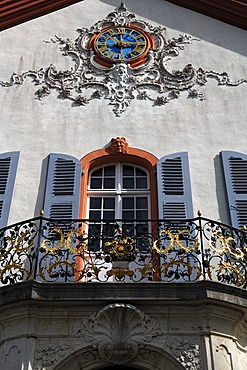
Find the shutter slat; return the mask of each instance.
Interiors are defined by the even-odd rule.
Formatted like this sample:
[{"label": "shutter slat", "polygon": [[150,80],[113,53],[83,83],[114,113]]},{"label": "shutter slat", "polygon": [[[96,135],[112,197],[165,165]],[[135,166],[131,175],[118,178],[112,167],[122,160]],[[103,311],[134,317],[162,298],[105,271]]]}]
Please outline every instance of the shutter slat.
[{"label": "shutter slat", "polygon": [[0,220],[2,216],[3,206],[3,201],[0,201]]},{"label": "shutter slat", "polygon": [[77,159],[68,155],[52,153],[49,156],[45,196],[44,205],[44,212],[46,217],[57,219],[69,219],[78,218],[79,208],[79,195],[80,189],[81,167],[80,161]]},{"label": "shutter slat", "polygon": [[62,203],[58,203],[56,204],[52,204],[51,207],[50,214],[50,218],[55,218],[53,219],[59,218],[64,219],[66,218],[71,219],[73,216],[73,204],[71,203],[66,203],[68,204]]},{"label": "shutter slat", "polygon": [[8,153],[0,154],[0,228],[7,225],[8,219],[11,203],[13,192],[16,174],[19,157],[20,152],[10,152]]},{"label": "shutter slat", "polygon": [[189,169],[188,154],[185,152],[181,152],[162,157],[159,161],[157,165],[158,192],[159,212],[159,218],[161,219],[165,218],[170,220],[177,219],[193,218],[193,213],[191,189],[190,180]]},{"label": "shutter slat", "polygon": [[230,151],[222,151],[221,154],[226,188],[231,221],[232,225],[239,228],[247,224],[247,155],[241,153]]},{"label": "shutter slat", "polygon": [[167,202],[163,204],[163,215],[165,219],[170,219],[168,220],[177,219],[185,219],[186,217],[186,208],[184,203],[177,203]]},{"label": "shutter slat", "polygon": [[229,160],[231,176],[233,188],[234,192],[238,194],[243,194],[247,193],[247,160],[241,159],[243,158],[238,158],[230,157]]},{"label": "shutter slat", "polygon": [[0,194],[5,194],[7,186],[8,178],[10,170],[11,162],[11,157],[6,158],[0,159]]}]

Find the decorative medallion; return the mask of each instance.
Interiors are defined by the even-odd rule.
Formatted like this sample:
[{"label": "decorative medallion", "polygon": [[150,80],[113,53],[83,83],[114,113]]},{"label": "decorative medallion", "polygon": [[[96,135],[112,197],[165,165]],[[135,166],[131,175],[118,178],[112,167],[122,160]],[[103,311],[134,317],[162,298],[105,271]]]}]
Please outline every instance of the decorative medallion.
[{"label": "decorative medallion", "polygon": [[92,315],[88,320],[84,322],[83,327],[79,329],[77,335],[81,336],[90,344],[95,348],[97,348],[101,358],[111,363],[118,364],[123,364],[128,362],[135,358],[140,350],[147,342],[151,342],[154,338],[161,334],[161,332],[156,321],[147,316],[134,306],[127,304],[119,304],[111,304],[105,307],[95,315]]},{"label": "decorative medallion", "polygon": [[42,86],[36,91],[36,97],[40,99],[48,95],[53,90],[58,91],[58,98],[71,100],[73,105],[85,106],[95,99],[107,99],[112,106],[116,116],[120,116],[131,103],[135,99],[151,101],[154,106],[162,106],[179,97],[183,92],[187,92],[187,98],[205,100],[204,94],[199,88],[205,86],[209,78],[215,79],[219,85],[236,86],[247,82],[245,78],[232,82],[227,72],[220,73],[212,71],[206,71],[201,68],[195,69],[192,64],[188,64],[181,70],[169,70],[167,63],[171,64],[172,58],[177,57],[187,44],[191,44],[195,39],[188,35],[181,35],[177,38],[166,39],[164,27],[155,27],[148,23],[137,18],[135,14],[129,12],[125,4],[121,3],[117,10],[111,13],[104,19],[99,21],[90,28],[78,29],[79,37],[73,41],[67,38],[56,37],[48,42],[59,43],[62,55],[70,57],[73,63],[71,70],[59,70],[52,64],[47,68],[42,68],[37,71],[30,70],[21,74],[14,73],[11,77],[9,82],[0,81],[0,86],[9,87],[17,84],[21,85],[27,77],[31,77],[33,84]]}]

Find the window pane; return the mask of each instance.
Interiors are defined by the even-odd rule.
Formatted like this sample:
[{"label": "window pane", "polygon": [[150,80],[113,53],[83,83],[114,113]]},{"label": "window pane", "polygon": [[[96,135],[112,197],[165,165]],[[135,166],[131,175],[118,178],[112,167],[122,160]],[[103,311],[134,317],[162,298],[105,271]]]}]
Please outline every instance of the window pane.
[{"label": "window pane", "polygon": [[92,209],[101,209],[101,202],[102,198],[96,197],[91,197],[90,200],[90,204],[89,208]]},{"label": "window pane", "polygon": [[148,219],[148,212],[147,210],[143,210],[141,211],[136,211],[136,218],[139,219]]},{"label": "window pane", "polygon": [[102,177],[102,168],[98,169],[92,172],[91,177]]},{"label": "window pane", "polygon": [[104,176],[107,176],[105,177],[110,176],[115,176],[115,166],[108,166],[104,168]]},{"label": "window pane", "polygon": [[136,176],[143,176],[147,177],[147,175],[145,171],[139,168],[136,168]]},{"label": "window pane", "polygon": [[123,175],[126,176],[134,176],[134,167],[132,166],[123,165]]},{"label": "window pane", "polygon": [[115,189],[115,178],[104,178],[104,187],[102,188],[107,189]]},{"label": "window pane", "polygon": [[123,178],[123,188],[126,189],[134,189],[134,178]]},{"label": "window pane", "polygon": [[90,187],[90,189],[102,189],[102,178],[91,178]]},{"label": "window pane", "polygon": [[147,197],[137,197],[136,200],[136,208],[139,209],[147,209],[148,207]]},{"label": "window pane", "polygon": [[122,200],[122,208],[125,209],[134,209],[134,198],[132,197],[123,197]]},{"label": "window pane", "polygon": [[134,219],[134,211],[123,211],[122,214],[123,219]]},{"label": "window pane", "polygon": [[104,211],[103,214],[103,219],[106,220],[114,220],[115,216],[115,211]]},{"label": "window pane", "polygon": [[89,215],[90,220],[99,220],[101,217],[101,212],[99,211],[91,211],[90,210]]},{"label": "window pane", "polygon": [[103,201],[103,209],[115,209],[115,198],[111,197],[109,198],[104,198]]},{"label": "window pane", "polygon": [[136,178],[136,188],[139,189],[147,189],[147,178]]}]

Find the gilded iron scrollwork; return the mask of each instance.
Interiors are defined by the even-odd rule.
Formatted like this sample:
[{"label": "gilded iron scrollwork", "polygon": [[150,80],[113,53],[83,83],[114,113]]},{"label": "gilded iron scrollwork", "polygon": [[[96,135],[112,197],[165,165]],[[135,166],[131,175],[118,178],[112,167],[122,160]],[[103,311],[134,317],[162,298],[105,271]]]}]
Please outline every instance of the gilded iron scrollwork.
[{"label": "gilded iron scrollwork", "polygon": [[156,221],[150,220],[132,221],[120,220],[116,221],[62,220],[55,221],[41,217],[14,225],[0,230],[0,281],[4,286],[32,279],[43,282],[135,282],[156,280],[166,282],[191,282],[201,280],[208,280],[217,281],[238,287],[247,288],[247,232],[199,216],[195,219],[175,221],[163,220]]},{"label": "gilded iron scrollwork", "polygon": [[[183,92],[187,92],[187,98],[205,100],[205,95],[200,89],[211,79],[217,80],[218,85],[231,86],[236,86],[247,82],[245,78],[232,82],[227,72],[206,71],[201,68],[195,69],[191,63],[187,64],[182,70],[174,70],[167,66],[172,63],[172,58],[178,57],[180,52],[184,50],[185,45],[191,44],[194,40],[200,41],[186,34],[166,40],[164,27],[156,27],[138,18],[133,13],[129,12],[125,4],[121,4],[116,11],[111,13],[104,19],[99,21],[89,28],[78,29],[79,37],[74,41],[69,39],[56,36],[50,42],[59,44],[62,55],[72,58],[73,65],[70,70],[59,70],[53,63],[49,67],[36,70],[30,70],[21,74],[12,74],[9,82],[0,81],[0,86],[7,87],[15,85],[22,85],[26,78],[30,77],[35,85],[41,86],[36,92],[36,98],[40,99],[50,94],[51,90],[57,90],[59,99],[69,99],[73,105],[86,106],[93,100],[102,99],[107,99],[112,106],[116,116],[120,116],[131,103],[135,99],[151,101],[154,106],[162,106],[181,96]],[[110,67],[106,67],[97,63],[95,52],[90,46],[90,39],[105,28],[109,26],[129,26],[133,25],[147,34],[153,41],[154,47],[148,52],[145,64],[132,68],[127,61],[116,63]]]},{"label": "gilded iron scrollwork", "polygon": [[23,223],[17,224],[12,227],[0,230],[0,280],[1,284],[13,284],[22,281],[28,280],[34,276],[35,265],[37,257],[37,239],[39,226],[35,219]]},{"label": "gilded iron scrollwork", "polygon": [[241,232],[240,230],[224,225],[216,224],[218,223],[208,222],[203,227],[204,236],[208,239],[209,248],[206,248],[204,252],[204,266],[206,270],[206,273],[211,280],[217,279],[219,281],[226,283],[244,287],[246,288],[247,284],[247,273],[246,269],[247,257],[247,236],[245,231]]}]

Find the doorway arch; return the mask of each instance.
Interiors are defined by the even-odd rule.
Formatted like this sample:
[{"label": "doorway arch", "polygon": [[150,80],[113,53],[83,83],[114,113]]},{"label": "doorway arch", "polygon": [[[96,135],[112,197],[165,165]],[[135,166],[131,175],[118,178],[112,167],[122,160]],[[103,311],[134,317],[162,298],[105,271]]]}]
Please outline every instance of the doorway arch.
[{"label": "doorway arch", "polygon": [[125,364],[121,365],[115,365],[106,361],[100,357],[98,351],[91,346],[82,349],[78,351],[71,354],[53,369],[54,370],[115,370],[113,369],[120,370],[186,370],[172,355],[160,348],[152,346],[146,346],[140,349],[137,357]]}]

